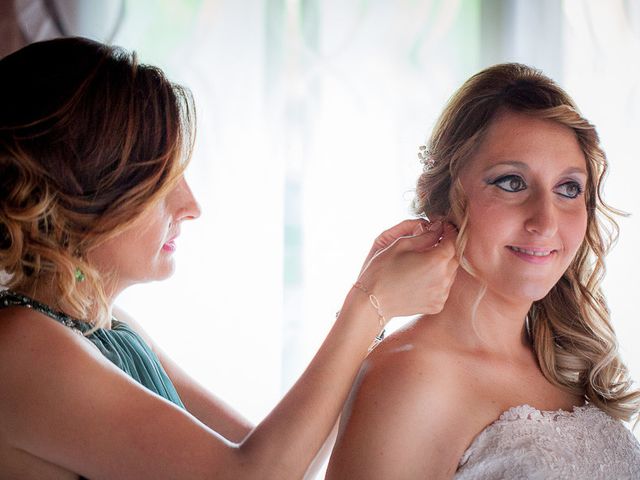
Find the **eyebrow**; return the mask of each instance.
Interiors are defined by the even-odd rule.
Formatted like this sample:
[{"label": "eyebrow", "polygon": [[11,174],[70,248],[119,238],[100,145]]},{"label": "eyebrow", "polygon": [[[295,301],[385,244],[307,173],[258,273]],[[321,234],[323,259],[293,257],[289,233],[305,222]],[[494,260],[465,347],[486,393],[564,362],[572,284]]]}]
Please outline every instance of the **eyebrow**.
[{"label": "eyebrow", "polygon": [[[527,163],[519,161],[503,161],[491,165],[484,170],[485,172],[490,170],[497,166],[503,165],[519,167],[520,168],[528,171],[531,169]],[[587,173],[585,169],[578,167],[569,167],[562,172],[562,175],[577,173],[587,176]]]}]

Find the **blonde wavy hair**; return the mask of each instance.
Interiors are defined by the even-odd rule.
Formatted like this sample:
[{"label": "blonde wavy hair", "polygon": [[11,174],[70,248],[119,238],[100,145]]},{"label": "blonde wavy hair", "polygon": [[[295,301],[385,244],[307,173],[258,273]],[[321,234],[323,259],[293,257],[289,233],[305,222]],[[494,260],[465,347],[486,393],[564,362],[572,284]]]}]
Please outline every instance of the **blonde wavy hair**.
[{"label": "blonde wavy hair", "polygon": [[[0,60],[0,228],[0,268],[6,278],[4,287],[38,298],[38,291],[52,288],[59,300],[54,307],[75,318],[90,322],[97,328],[109,324],[106,290],[110,279],[102,277],[87,260],[87,252],[126,229],[177,183],[189,158],[194,136],[194,108],[190,92],[167,80],[162,71],[154,67],[139,64],[134,53],[81,38],[64,38],[32,44]],[[75,277],[78,267],[86,278],[80,283]]]},{"label": "blonde wavy hair", "polygon": [[640,392],[634,388],[627,369],[619,356],[617,342],[606,301],[600,286],[605,270],[604,257],[617,239],[618,227],[612,215],[623,213],[606,204],[602,198],[603,182],[608,166],[594,126],[583,117],[570,97],[557,84],[537,70],[521,64],[508,63],[493,66],[474,75],[452,96],[438,120],[428,141],[423,173],[418,179],[414,209],[418,215],[447,217],[460,227],[455,249],[463,269],[475,276],[473,267],[464,257],[468,217],[467,203],[460,179],[460,173],[481,143],[492,121],[500,111],[509,110],[553,121],[572,129],[586,160],[588,176],[585,197],[588,219],[585,237],[568,269],[544,298],[533,303],[526,319],[533,348],[544,376],[552,383],[574,394],[582,396],[615,418],[630,421],[640,410]]}]

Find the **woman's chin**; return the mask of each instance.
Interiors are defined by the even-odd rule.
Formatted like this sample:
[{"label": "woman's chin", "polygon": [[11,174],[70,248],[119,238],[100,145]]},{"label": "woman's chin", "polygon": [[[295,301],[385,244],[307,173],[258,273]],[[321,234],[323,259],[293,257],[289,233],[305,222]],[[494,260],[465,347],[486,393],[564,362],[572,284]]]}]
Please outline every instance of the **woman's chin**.
[{"label": "woman's chin", "polygon": [[162,269],[162,271],[158,273],[158,274],[155,280],[160,281],[165,280],[173,276],[175,270],[175,266],[173,261],[171,261],[170,265],[169,265]]},{"label": "woman's chin", "polygon": [[146,283],[166,280],[171,277],[174,273],[175,267],[173,260],[168,261],[162,263],[164,264],[158,266],[149,272],[137,283]]},{"label": "woman's chin", "polygon": [[532,303],[540,300],[547,296],[553,285],[546,285],[527,283],[520,285],[512,285],[503,291],[503,295],[511,300],[515,300],[521,303]]}]

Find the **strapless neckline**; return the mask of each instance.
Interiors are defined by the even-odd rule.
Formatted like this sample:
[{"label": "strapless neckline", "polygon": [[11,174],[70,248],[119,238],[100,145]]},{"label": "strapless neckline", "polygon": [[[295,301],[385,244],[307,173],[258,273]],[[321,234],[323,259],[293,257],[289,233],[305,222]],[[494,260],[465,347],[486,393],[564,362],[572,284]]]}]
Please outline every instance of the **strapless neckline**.
[{"label": "strapless neckline", "polygon": [[522,404],[509,408],[500,414],[497,420],[488,425],[485,429],[499,421],[507,421],[521,419],[540,419],[548,417],[567,416],[572,416],[581,414],[588,408],[598,408],[587,402],[582,405],[576,405],[570,410],[566,410],[561,408],[556,410],[544,410],[538,409],[528,404]]},{"label": "strapless neckline", "polygon": [[556,421],[560,418],[573,417],[579,416],[591,409],[599,410],[595,405],[588,403],[575,406],[570,410],[559,409],[555,410],[544,410],[538,409],[528,404],[523,404],[511,407],[501,413],[498,418],[489,424],[480,431],[466,449],[460,461],[460,465],[465,462],[468,455],[481,436],[489,434],[492,430],[497,428],[505,423],[521,420],[540,421]]},{"label": "strapless neckline", "polygon": [[583,405],[574,406],[572,410],[541,410],[526,404],[515,406],[506,410],[494,421],[485,427],[473,440],[460,459],[455,476],[456,480],[497,478],[558,479],[573,479],[582,478],[603,479],[616,478],[625,479],[640,478],[640,444],[622,422],[613,418],[595,405],[588,402]]}]

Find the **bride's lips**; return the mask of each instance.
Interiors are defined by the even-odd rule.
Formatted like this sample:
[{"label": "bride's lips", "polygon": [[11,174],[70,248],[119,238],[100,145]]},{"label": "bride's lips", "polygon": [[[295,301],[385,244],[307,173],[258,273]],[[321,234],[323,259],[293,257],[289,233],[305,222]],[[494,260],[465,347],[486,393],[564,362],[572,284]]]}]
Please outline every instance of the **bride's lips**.
[{"label": "bride's lips", "polygon": [[525,247],[507,246],[508,250],[516,256],[525,261],[535,264],[546,264],[554,260],[558,252],[556,249],[535,247]]}]

